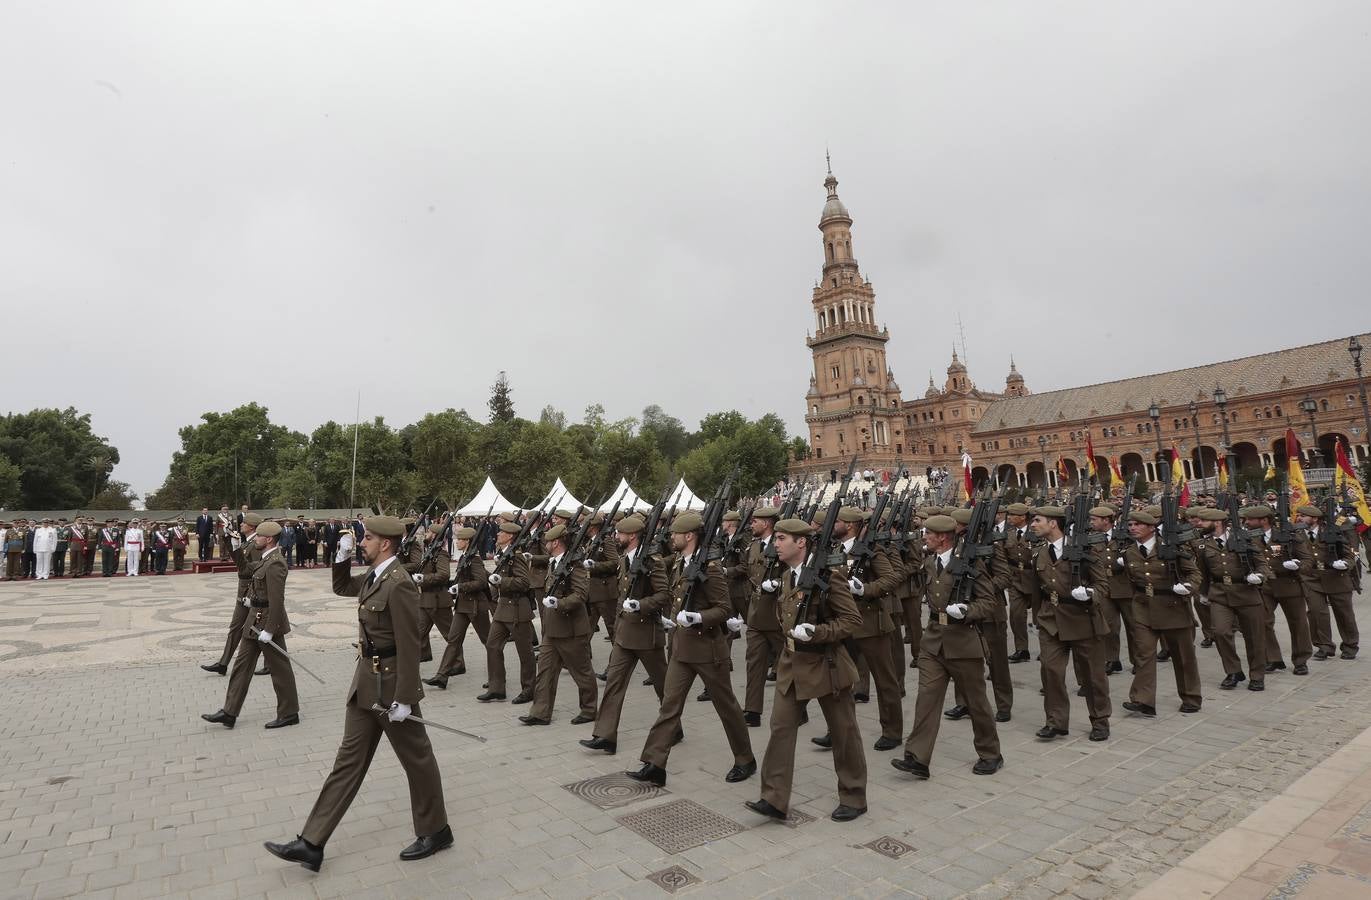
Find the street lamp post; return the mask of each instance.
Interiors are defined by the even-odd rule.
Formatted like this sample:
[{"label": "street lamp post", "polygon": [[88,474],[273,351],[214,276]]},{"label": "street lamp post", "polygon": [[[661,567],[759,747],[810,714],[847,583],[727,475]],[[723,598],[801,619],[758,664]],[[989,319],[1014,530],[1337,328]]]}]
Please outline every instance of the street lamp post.
[{"label": "street lamp post", "polygon": [[1368,398],[1363,377],[1361,355],[1363,348],[1355,334],[1349,339],[1348,350],[1353,359],[1353,363],[1357,378],[1360,402],[1363,413],[1365,430],[1362,437],[1371,444],[1371,408],[1368,404]]},{"label": "street lamp post", "polygon": [[1188,408],[1192,428],[1195,434],[1195,445],[1196,459],[1199,470],[1199,474],[1201,478],[1207,478],[1208,476],[1204,462],[1201,441],[1201,436],[1198,424],[1198,408],[1195,402],[1191,401]]},{"label": "street lamp post", "polygon": [[1048,440],[1045,435],[1040,434],[1038,438],[1038,442],[1040,449],[1040,458],[1043,470],[1043,483],[1042,487],[1044,497],[1046,497],[1048,486],[1048,476],[1046,466],[1046,460],[1045,451]]},{"label": "street lamp post", "polygon": [[[1159,481],[1170,480],[1161,476],[1163,465],[1163,450],[1160,430],[1160,408],[1154,400],[1147,410],[1153,424],[1153,429],[1156,440],[1156,473]],[[1168,465],[1165,470],[1169,473],[1170,469]]]},{"label": "street lamp post", "polygon": [[[1308,396],[1299,402],[1299,408],[1308,415],[1311,426],[1312,438],[1311,462],[1316,468],[1322,464],[1321,459],[1322,455],[1319,449],[1319,442],[1315,418],[1318,406],[1315,400]],[[1286,448],[1288,455],[1291,448]]]}]

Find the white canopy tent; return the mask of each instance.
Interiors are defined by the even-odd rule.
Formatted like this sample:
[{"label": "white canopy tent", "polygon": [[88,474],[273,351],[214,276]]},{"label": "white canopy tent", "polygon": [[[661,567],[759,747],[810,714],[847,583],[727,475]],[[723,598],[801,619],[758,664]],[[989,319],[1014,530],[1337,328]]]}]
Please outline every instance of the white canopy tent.
[{"label": "white canopy tent", "polygon": [[488,476],[483,485],[476,496],[468,503],[455,513],[462,516],[511,513],[518,512],[519,508],[503,497]]},{"label": "white canopy tent", "polygon": [[582,502],[575,498],[565,486],[559,476],[555,483],[543,500],[531,507],[535,509],[541,507],[550,513],[558,509],[565,509],[576,510],[580,508]]},{"label": "white canopy tent", "polygon": [[677,510],[703,510],[707,503],[697,497],[686,484],[682,478],[670,494],[666,503],[666,507],[669,511],[673,507]]},{"label": "white canopy tent", "polygon": [[628,512],[637,511],[649,511],[653,505],[641,499],[627,482],[625,478],[621,478],[619,485],[614,489],[604,503],[599,507],[597,511],[608,513],[613,508],[616,501],[620,501],[621,494],[622,500],[619,507],[620,511]]}]

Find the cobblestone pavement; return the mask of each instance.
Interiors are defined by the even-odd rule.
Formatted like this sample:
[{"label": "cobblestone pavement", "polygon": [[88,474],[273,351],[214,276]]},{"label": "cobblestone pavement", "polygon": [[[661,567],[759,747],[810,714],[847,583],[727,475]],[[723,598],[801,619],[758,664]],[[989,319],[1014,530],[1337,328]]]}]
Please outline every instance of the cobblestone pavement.
[{"label": "cobblestone pavement", "polygon": [[[393,754],[383,748],[316,875],[268,856],[260,842],[292,838],[313,802],[341,737],[343,699],[352,668],[353,601],[329,595],[326,570],[292,572],[287,590],[292,613],[291,649],[330,683],[326,687],[299,675],[303,724],[269,733],[260,728],[274,714],[270,686],[259,678],[234,731],[201,722],[198,714],[219,708],[227,682],[195,667],[216,657],[231,611],[232,575],[0,585],[0,671],[7,687],[0,743],[0,897],[265,896],[665,896],[649,875],[679,866],[679,893],[719,896],[1125,897],[1275,795],[1371,723],[1371,667],[1366,660],[1314,662],[1311,676],[1269,675],[1265,694],[1215,689],[1222,675],[1216,653],[1200,651],[1207,697],[1201,715],[1179,715],[1169,672],[1162,673],[1157,720],[1121,715],[1127,676],[1112,676],[1116,715],[1110,742],[1088,743],[1083,699],[1074,699],[1072,736],[1044,745],[1031,735],[1043,723],[1035,664],[1015,665],[1015,721],[999,727],[1007,767],[994,777],[974,777],[969,723],[944,722],[928,782],[914,782],[889,767],[890,754],[868,750],[870,814],[850,824],[829,821],[837,793],[829,756],[804,740],[824,731],[820,720],[801,730],[793,808],[814,818],[792,826],[760,821],[741,804],[758,796],[758,780],[728,786],[721,778],[732,762],[710,704],[690,702],[685,713],[686,741],[671,754],[667,794],[602,810],[563,786],[632,768],[656,709],[651,689],[636,684],[626,702],[617,757],[588,753],[575,744],[591,726],[569,727],[575,687],[564,681],[552,727],[522,728],[509,704],[478,704],[485,654],[468,637],[468,673],[424,701],[425,716],[488,736],[485,745],[433,732],[457,846],[428,860],[401,864],[396,853],[412,838],[407,788]],[[683,799],[725,819],[722,838],[668,854],[617,820]],[[879,733],[873,703],[858,708],[867,747]],[[607,661],[609,644],[592,639],[597,670]],[[912,718],[914,673],[910,673],[905,722]],[[767,730],[750,730],[759,759]]]}]

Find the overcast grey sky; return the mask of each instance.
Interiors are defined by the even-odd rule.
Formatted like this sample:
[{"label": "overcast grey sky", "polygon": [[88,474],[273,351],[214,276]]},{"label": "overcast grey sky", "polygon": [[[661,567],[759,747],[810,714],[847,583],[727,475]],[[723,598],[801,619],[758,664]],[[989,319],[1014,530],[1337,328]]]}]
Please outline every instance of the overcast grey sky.
[{"label": "overcast grey sky", "polygon": [[1033,391],[1094,382],[1366,331],[1371,261],[1371,4],[1360,2],[797,3],[122,3],[7,3],[0,10],[0,318],[5,411],[74,404],[124,456],[114,476],[145,492],[161,484],[181,425],[255,399],[269,406],[274,420],[306,432],[328,418],[351,422],[359,384],[363,413],[400,425],[450,405],[484,418],[489,383],[506,368],[522,415],[557,405],[573,420],[597,400],[617,419],[657,402],[691,426],[709,410],[778,411],[800,432],[811,359],[803,343],[819,264],[825,145],[854,221],[854,249],[891,331],[890,358],[907,399],[942,377],[962,314],[973,380],[998,390],[1012,352]]}]

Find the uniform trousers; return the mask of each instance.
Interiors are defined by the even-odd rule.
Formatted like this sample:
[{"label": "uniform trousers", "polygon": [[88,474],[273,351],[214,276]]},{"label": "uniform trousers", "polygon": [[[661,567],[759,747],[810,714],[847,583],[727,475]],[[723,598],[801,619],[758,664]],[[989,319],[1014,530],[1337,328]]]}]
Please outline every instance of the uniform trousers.
[{"label": "uniform trousers", "polygon": [[1125,638],[1131,667],[1136,669],[1138,657],[1133,626],[1134,615],[1131,594],[1118,601],[1108,597],[1100,601],[1110,632],[1104,638],[1106,660],[1110,662],[1121,662],[1121,651]]},{"label": "uniform trousers", "polygon": [[491,624],[486,644],[488,669],[487,676],[487,690],[496,694],[505,694],[507,681],[504,652],[506,644],[513,639],[520,663],[520,683],[522,692],[532,694],[535,680],[535,656],[532,649],[533,627],[531,622],[508,623],[494,620]]},{"label": "uniform trousers", "polygon": [[465,667],[464,650],[464,641],[468,626],[473,627],[478,638],[484,647],[487,643],[490,635],[490,616],[487,608],[478,605],[478,610],[475,615],[455,610],[452,615],[450,628],[446,635],[447,646],[438,668],[438,675],[446,675]]},{"label": "uniform trousers", "polygon": [[153,551],[153,571],[160,575],[165,575],[166,573],[168,558],[168,548],[158,548]]},{"label": "uniform trousers", "polygon": [[1202,699],[1198,665],[1194,644],[1194,625],[1171,629],[1155,629],[1135,619],[1133,646],[1137,648],[1137,667],[1129,692],[1131,702],[1156,707],[1157,667],[1156,653],[1159,642],[1167,649],[1174,672],[1177,693],[1182,703],[1200,706]]},{"label": "uniform trousers", "polygon": [[126,550],[126,575],[135,576],[139,573],[139,564],[141,556],[141,547],[129,546]]},{"label": "uniform trousers", "polygon": [[[832,743],[833,764],[837,778],[840,804],[860,809],[867,808],[866,789],[867,775],[865,758],[851,688],[816,698],[824,717]],[[775,692],[770,723],[771,732],[761,765],[761,799],[784,812],[789,811],[793,778],[798,727],[804,719],[806,701],[798,701],[793,686]]]},{"label": "uniform trousers", "polygon": [[241,597],[234,602],[234,610],[223,651],[219,660],[219,665],[224,666],[228,665],[240,643],[245,624],[249,614],[250,608],[244,605]]},{"label": "uniform trousers", "polygon": [[1214,631],[1211,611],[1209,605],[1201,603],[1197,598],[1193,603],[1196,617],[1198,619],[1201,633],[1203,639],[1213,641],[1214,637]]},{"label": "uniform trousers", "polygon": [[606,685],[599,704],[593,735],[608,741],[617,742],[617,732],[621,716],[623,701],[639,661],[651,679],[660,706],[663,696],[666,671],[667,667],[664,648],[636,649],[624,648],[616,643],[612,648],[606,671]]},{"label": "uniform trousers", "polygon": [[907,631],[905,641],[910,645],[909,662],[909,668],[917,669],[923,630],[923,623],[920,617],[921,609],[921,600],[911,597],[901,601],[904,608],[906,627]]},{"label": "uniform trousers", "polygon": [[[430,631],[435,625],[445,640],[451,630],[453,613],[453,604],[448,598],[444,597],[437,601],[435,608],[430,609],[424,608],[419,608],[419,622],[422,629],[423,639],[420,656],[421,660],[426,657],[431,658],[432,652],[430,637]],[[445,648],[444,658],[449,650]]]},{"label": "uniform trousers", "polygon": [[555,638],[544,635],[537,661],[533,702],[529,712],[530,717],[550,720],[555,701],[559,677],[563,667],[567,670],[578,687],[580,714],[592,718],[596,715],[597,681],[591,666],[591,653],[589,636]]},{"label": "uniform trousers", "polygon": [[599,630],[599,623],[602,619],[604,623],[606,634],[613,639],[615,615],[618,608],[617,601],[612,600],[588,604],[588,614],[593,633]]},{"label": "uniform trousers", "polygon": [[97,549],[95,541],[91,541],[87,546],[85,556],[84,570],[85,575],[92,575],[94,570],[94,562]]},{"label": "uniform trousers", "polygon": [[972,720],[973,740],[978,757],[992,760],[1000,756],[1000,747],[990,704],[985,687],[984,660],[980,658],[948,659],[942,655],[921,651],[919,658],[919,686],[916,700],[914,724],[905,744],[905,750],[926,765],[930,764],[933,749],[943,717],[942,710],[949,679],[961,690]]},{"label": "uniform trousers", "polygon": [[50,577],[52,568],[52,563],[53,551],[35,551],[36,561],[36,570],[35,574],[38,579],[46,579]]},{"label": "uniform trousers", "polygon": [[743,708],[747,711],[760,714],[763,710],[765,685],[767,673],[773,659],[778,658],[783,646],[783,639],[780,631],[749,628],[746,633],[745,672],[745,695]]},{"label": "uniform trousers", "polygon": [[1010,588],[1009,593],[1009,608],[1008,623],[1013,636],[1015,653],[1028,652],[1028,611],[1030,607],[1029,600],[1020,591]]},{"label": "uniform trousers", "polygon": [[119,551],[115,549],[100,548],[101,557],[102,573],[103,576],[111,576],[115,574],[118,562]]},{"label": "uniform trousers", "polygon": [[1214,629],[1214,640],[1227,674],[1242,674],[1243,668],[1236,649],[1235,631],[1240,630],[1244,639],[1248,668],[1248,677],[1253,680],[1264,680],[1266,659],[1265,640],[1264,605],[1258,604],[1236,607],[1230,607],[1218,602],[1211,602],[1211,617]]},{"label": "uniform trousers", "polygon": [[1047,726],[1063,730],[1069,730],[1070,700],[1066,680],[1068,655],[1075,657],[1077,677],[1086,676],[1081,686],[1085,689],[1087,708],[1092,725],[1108,726],[1112,708],[1105,666],[1105,651],[1103,637],[1098,635],[1079,640],[1063,640],[1040,627],[1039,632],[1041,675],[1045,693],[1044,705]]},{"label": "uniform trousers", "polygon": [[1283,662],[1281,646],[1275,631],[1275,615],[1277,608],[1281,609],[1291,634],[1291,658],[1294,666],[1306,665],[1313,652],[1307,605],[1302,595],[1277,598],[1264,594],[1265,617],[1264,615],[1266,656],[1268,662]]},{"label": "uniform trousers", "polygon": [[[387,738],[406,775],[410,793],[413,827],[416,835],[433,835],[447,824],[441,777],[424,725],[411,721],[393,723],[382,713],[364,710],[349,702],[346,707],[344,731],[332,771],[327,777],[300,835],[313,844],[323,846],[336,828],[362,784],[382,735]],[[422,717],[419,704],[413,704],[412,714]]]},{"label": "uniform trousers", "polygon": [[67,544],[59,542],[57,549],[54,553],[52,560],[52,575],[56,577],[63,577],[65,573],[67,554],[69,548]]},{"label": "uniform trousers", "polygon": [[1308,612],[1314,645],[1332,655],[1335,651],[1332,635],[1332,622],[1330,618],[1330,607],[1336,622],[1341,643],[1338,648],[1345,652],[1355,653],[1359,646],[1359,633],[1353,609],[1351,592],[1327,594],[1312,589],[1306,591],[1308,602]]},{"label": "uniform trousers", "polygon": [[901,679],[896,670],[893,657],[890,652],[890,638],[887,633],[866,637],[854,638],[853,642],[859,650],[859,681],[854,693],[868,694],[870,676],[874,675],[877,695],[879,720],[883,736],[899,740],[904,735],[901,696]]},{"label": "uniform trousers", "polygon": [[72,544],[70,548],[70,567],[73,577],[83,577],[87,572],[85,565],[86,546],[82,544]]},{"label": "uniform trousers", "polygon": [[904,678],[908,669],[907,658],[905,652],[905,630],[902,618],[897,620],[895,629],[888,635],[890,656],[895,669],[896,677],[899,684],[901,696],[905,693]]},{"label": "uniform trousers", "polygon": [[173,567],[173,571],[183,571],[185,568],[186,547],[174,547],[172,551]]},{"label": "uniform trousers", "polygon": [[[996,713],[1012,714],[1013,690],[1008,659],[1008,622],[985,622],[981,629],[981,644],[992,684]],[[966,706],[965,699],[960,685],[955,685],[954,696],[958,705]]]},{"label": "uniform trousers", "polygon": [[[236,659],[232,668],[223,710],[234,716],[239,715],[251,684],[259,655],[265,653],[277,657],[270,660],[270,676],[277,700],[277,719],[299,714],[299,703],[295,679],[290,661],[278,652],[257,639],[245,625]],[[273,642],[286,649],[285,635],[273,635]]]},{"label": "uniform trousers", "polygon": [[736,765],[744,765],[755,760],[751,747],[749,733],[729,679],[729,664],[727,660],[704,663],[684,662],[674,657],[669,660],[665,674],[662,702],[658,717],[649,731],[641,757],[641,761],[665,768],[684,707],[697,676],[701,679],[724,729]]}]

